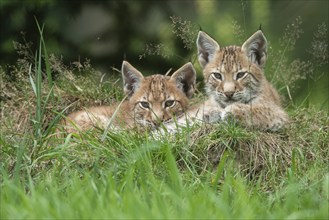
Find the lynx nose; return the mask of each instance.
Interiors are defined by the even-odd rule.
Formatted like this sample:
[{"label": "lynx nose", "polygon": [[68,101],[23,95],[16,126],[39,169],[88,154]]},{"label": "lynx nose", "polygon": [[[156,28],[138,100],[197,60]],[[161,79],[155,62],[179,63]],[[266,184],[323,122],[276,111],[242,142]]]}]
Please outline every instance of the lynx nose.
[{"label": "lynx nose", "polygon": [[164,116],[163,114],[159,112],[160,113],[155,114],[157,113],[153,113],[152,118],[153,123],[157,126],[159,126],[163,121]]},{"label": "lynx nose", "polygon": [[234,92],[230,91],[228,92],[224,92],[225,96],[230,99],[230,97],[231,99],[234,94]]}]

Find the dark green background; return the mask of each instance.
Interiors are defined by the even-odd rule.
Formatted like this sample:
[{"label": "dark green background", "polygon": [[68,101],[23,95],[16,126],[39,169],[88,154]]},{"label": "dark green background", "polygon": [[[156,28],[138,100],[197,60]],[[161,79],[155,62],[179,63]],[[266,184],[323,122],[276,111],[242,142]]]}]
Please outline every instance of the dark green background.
[{"label": "dark green background", "polygon": [[[0,63],[4,68],[15,63],[18,57],[13,48],[13,41],[23,42],[21,32],[25,33],[26,40],[33,42],[33,50],[37,49],[39,37],[35,19],[45,26],[44,36],[49,52],[61,56],[66,64],[89,58],[93,67],[112,75],[111,67],[120,68],[123,59],[126,59],[145,74],[158,73],[164,73],[170,68],[176,69],[189,60],[194,60],[196,52],[195,47],[187,50],[182,42],[173,32],[172,23],[170,16],[177,16],[198,25],[216,39],[221,45],[238,44],[243,43],[233,32],[233,22],[237,22],[248,38],[261,24],[272,49],[278,51],[280,46],[279,40],[283,35],[287,26],[300,16],[303,22],[301,26],[303,33],[297,41],[295,50],[285,53],[292,60],[299,59],[307,61],[310,55],[307,51],[310,45],[318,25],[324,22],[328,28],[328,0],[291,1],[287,0],[277,1],[272,0],[248,1],[209,1],[205,0],[195,1],[182,0],[168,1],[142,1],[130,0],[113,1],[41,0],[0,0],[1,12]],[[327,108],[329,94],[328,62],[324,66],[315,69],[314,77],[299,81],[298,89],[292,91],[294,103],[301,103],[308,97],[308,104],[321,108]],[[169,57],[155,56],[150,56],[140,59],[146,44],[157,44],[161,43],[168,48],[173,55]],[[286,90],[281,90],[281,94],[287,96]],[[195,66],[200,70],[198,63],[194,62]],[[270,76],[272,72],[268,71],[265,75]],[[271,62],[271,54],[269,54],[269,62]]]}]

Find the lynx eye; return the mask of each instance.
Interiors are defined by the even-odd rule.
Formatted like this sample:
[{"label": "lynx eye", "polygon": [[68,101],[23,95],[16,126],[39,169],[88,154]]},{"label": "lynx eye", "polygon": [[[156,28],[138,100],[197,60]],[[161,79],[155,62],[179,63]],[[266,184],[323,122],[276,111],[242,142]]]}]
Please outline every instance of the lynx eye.
[{"label": "lynx eye", "polygon": [[175,104],[176,103],[175,100],[168,100],[165,102],[165,106],[166,108],[173,107]]},{"label": "lynx eye", "polygon": [[237,80],[242,78],[248,73],[246,72],[238,72],[236,76],[236,78]]},{"label": "lynx eye", "polygon": [[140,104],[139,105],[143,108],[147,108],[146,109],[150,108],[150,104],[148,102],[142,101],[138,103]]},{"label": "lynx eye", "polygon": [[212,73],[212,75],[215,79],[222,80],[222,75],[220,74],[221,73],[216,72]]}]

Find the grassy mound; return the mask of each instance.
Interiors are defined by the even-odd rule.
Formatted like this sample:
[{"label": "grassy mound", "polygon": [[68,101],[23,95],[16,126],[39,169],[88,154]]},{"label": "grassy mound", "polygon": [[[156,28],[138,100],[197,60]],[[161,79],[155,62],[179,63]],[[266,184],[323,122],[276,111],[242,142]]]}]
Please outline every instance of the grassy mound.
[{"label": "grassy mound", "polygon": [[[328,113],[311,108],[294,107],[288,110],[291,120],[290,127],[278,134],[246,129],[234,123],[228,124],[199,125],[185,129],[174,135],[165,135],[155,138],[146,132],[140,132],[132,130],[120,132],[109,131],[103,141],[100,137],[104,134],[102,130],[97,130],[58,137],[56,129],[61,116],[82,107],[109,104],[122,98],[121,83],[93,69],[88,62],[67,67],[58,59],[49,55],[48,68],[43,69],[40,62],[32,69],[27,59],[23,59],[6,74],[6,70],[0,68],[1,83],[1,135],[0,139],[1,187],[1,218],[25,219],[30,218],[200,218],[328,218],[329,184],[328,162],[329,154],[328,139],[329,120]],[[196,100],[203,95],[197,94]]]}]

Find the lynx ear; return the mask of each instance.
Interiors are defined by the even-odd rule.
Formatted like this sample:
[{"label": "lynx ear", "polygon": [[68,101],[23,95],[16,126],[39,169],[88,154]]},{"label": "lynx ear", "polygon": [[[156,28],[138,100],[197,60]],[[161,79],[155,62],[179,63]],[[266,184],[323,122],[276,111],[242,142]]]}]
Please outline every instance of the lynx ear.
[{"label": "lynx ear", "polygon": [[263,67],[266,61],[267,53],[267,41],[262,31],[260,30],[259,30],[253,34],[241,47],[252,63],[255,63],[261,67]]},{"label": "lynx ear", "polygon": [[203,31],[199,31],[197,40],[198,58],[200,64],[203,69],[209,61],[210,62],[213,58],[214,58],[216,51],[220,49],[218,43],[204,32]]},{"label": "lynx ear", "polygon": [[137,88],[139,88],[141,82],[143,78],[144,78],[142,74],[129,63],[127,61],[123,61],[122,66],[122,71],[121,69],[123,79],[123,83],[124,93],[129,96],[130,96],[135,92]]},{"label": "lynx ear", "polygon": [[178,88],[182,90],[186,95],[188,98],[192,97],[193,94],[195,90],[196,78],[196,73],[192,63],[189,62],[183,66],[175,72],[173,74],[170,79],[170,80],[175,82]]}]

